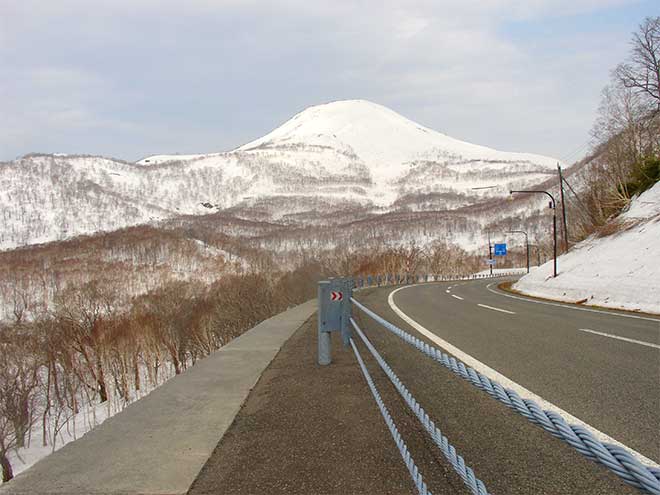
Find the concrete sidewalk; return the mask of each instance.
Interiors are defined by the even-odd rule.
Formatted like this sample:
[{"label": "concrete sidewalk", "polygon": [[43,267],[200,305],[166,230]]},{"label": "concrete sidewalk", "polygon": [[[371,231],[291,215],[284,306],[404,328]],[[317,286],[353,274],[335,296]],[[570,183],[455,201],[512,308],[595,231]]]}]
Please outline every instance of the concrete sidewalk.
[{"label": "concrete sidewalk", "polygon": [[0,494],[169,494],[186,493],[229,426],[262,373],[289,338],[316,311],[316,301],[312,300],[266,320],[180,375],[170,380],[147,396],[131,405],[81,438],[42,460],[10,482],[0,487]]}]

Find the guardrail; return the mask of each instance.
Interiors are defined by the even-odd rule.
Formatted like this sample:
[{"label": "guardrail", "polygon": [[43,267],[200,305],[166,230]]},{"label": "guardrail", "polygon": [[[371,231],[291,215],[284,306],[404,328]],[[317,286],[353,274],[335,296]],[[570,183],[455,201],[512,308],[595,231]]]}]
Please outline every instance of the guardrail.
[{"label": "guardrail", "polygon": [[[319,364],[328,365],[331,361],[329,349],[331,331],[341,332],[343,343],[352,347],[371,390],[399,449],[419,493],[424,495],[429,492],[371,378],[358,351],[353,335],[353,330],[375,359],[424,428],[472,493],[476,495],[485,495],[489,492],[434,423],[419,403],[406,388],[367,338],[351,316],[353,305],[380,325],[425,355],[448,369],[558,438],[564,441],[586,457],[605,466],[627,483],[646,493],[660,495],[660,469],[642,464],[629,452],[620,446],[601,442],[582,426],[570,424],[553,411],[543,410],[534,400],[522,399],[515,391],[506,388],[458,360],[403,330],[380,316],[352,297],[353,290],[371,286],[380,286],[385,279],[369,277],[361,279],[371,284],[360,286],[360,282],[345,278],[321,282],[319,286]],[[507,277],[515,273],[500,273],[493,277],[478,275],[447,279],[452,280],[465,280]],[[422,277],[416,276],[415,280],[421,282],[448,280],[444,278],[429,280],[429,276]],[[399,283],[414,283],[407,277],[398,279]]]},{"label": "guardrail", "polygon": [[359,276],[355,278],[346,277],[340,278],[335,278],[319,282],[318,287],[318,364],[327,365],[331,363],[331,333],[337,330],[341,335],[344,346],[348,348],[351,335],[349,322],[351,311],[351,303],[350,298],[354,290],[359,290],[372,287],[407,285],[432,282],[473,280],[489,278],[503,278],[522,274],[521,272],[510,271],[495,274],[491,276],[487,274],[476,274],[452,276],[448,275],[427,274],[423,275],[397,274]]},{"label": "guardrail", "polygon": [[369,287],[376,287],[392,285],[406,285],[431,282],[454,281],[459,281],[492,278],[500,278],[518,275],[526,273],[524,269],[517,271],[513,269],[509,271],[491,274],[471,274],[453,275],[431,274],[392,274],[362,275],[351,278],[354,282],[354,288],[359,289]]}]

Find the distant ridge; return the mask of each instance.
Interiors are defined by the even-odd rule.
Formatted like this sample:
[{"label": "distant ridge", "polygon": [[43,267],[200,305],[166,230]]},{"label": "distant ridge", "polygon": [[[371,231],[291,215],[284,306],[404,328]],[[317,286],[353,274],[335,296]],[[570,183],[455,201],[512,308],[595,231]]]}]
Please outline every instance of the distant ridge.
[{"label": "distant ridge", "polygon": [[[290,223],[315,222],[334,211],[370,211],[377,213],[396,211],[448,211],[506,195],[511,187],[523,187],[543,182],[553,175],[557,160],[534,154],[504,152],[458,140],[420,125],[381,105],[363,100],[345,100],[309,107],[266,135],[228,152],[186,155],[153,155],[133,164],[107,158],[78,155],[29,155],[0,167],[0,181],[7,186],[0,193],[0,201],[5,217],[0,233],[0,250],[147,223],[185,215],[201,215],[226,210],[241,218]],[[496,186],[489,189],[473,190],[485,186]]]}]

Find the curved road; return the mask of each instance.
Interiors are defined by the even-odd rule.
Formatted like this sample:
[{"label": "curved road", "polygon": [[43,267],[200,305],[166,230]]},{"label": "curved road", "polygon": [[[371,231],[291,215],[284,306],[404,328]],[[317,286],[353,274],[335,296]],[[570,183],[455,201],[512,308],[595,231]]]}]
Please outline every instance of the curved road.
[{"label": "curved road", "polygon": [[443,340],[549,402],[655,462],[660,464],[660,318],[552,303],[512,296],[497,289],[497,281],[480,281],[426,284],[374,291],[368,298],[382,307],[387,305],[401,316],[408,317]]}]

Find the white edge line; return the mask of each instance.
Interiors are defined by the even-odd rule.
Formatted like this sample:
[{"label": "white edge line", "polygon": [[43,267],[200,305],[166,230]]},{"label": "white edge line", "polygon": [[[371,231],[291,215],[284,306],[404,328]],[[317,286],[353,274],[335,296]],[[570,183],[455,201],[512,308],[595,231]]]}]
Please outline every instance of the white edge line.
[{"label": "white edge line", "polygon": [[457,295],[453,294],[452,293],[452,297],[453,297],[459,300],[463,300],[465,299]]},{"label": "white edge line", "polygon": [[650,347],[660,349],[660,345],[643,341],[628,338],[612,334],[610,334],[589,329],[581,328],[580,327],[579,331],[586,332],[606,337],[619,340]]},{"label": "white edge line", "polygon": [[414,286],[406,286],[393,290],[388,297],[388,303],[393,311],[417,331],[444,349],[455,357],[482,374],[519,394],[524,399],[534,400],[542,409],[552,411],[558,414],[569,423],[580,425],[586,429],[602,442],[614,444],[626,449],[638,460],[643,463],[655,468],[660,468],[660,464],[648,458],[625,445],[537,395],[459,349],[430,331],[414,320],[397,307],[393,298],[394,294],[401,290],[409,288]]},{"label": "white edge line", "polygon": [[492,310],[501,312],[509,314],[516,314],[515,312],[503,309],[490,306],[482,304],[476,304],[480,307],[486,308]]},{"label": "white edge line", "polygon": [[541,301],[525,297],[516,296],[511,294],[507,294],[501,291],[497,291],[490,288],[496,282],[492,282],[485,287],[491,292],[498,295],[533,303],[555,306],[580,311],[599,313],[614,316],[652,321],[660,323],[660,319],[653,318],[635,315],[617,313],[615,308],[611,311],[606,311],[580,307],[576,307],[570,304],[566,304]]}]

